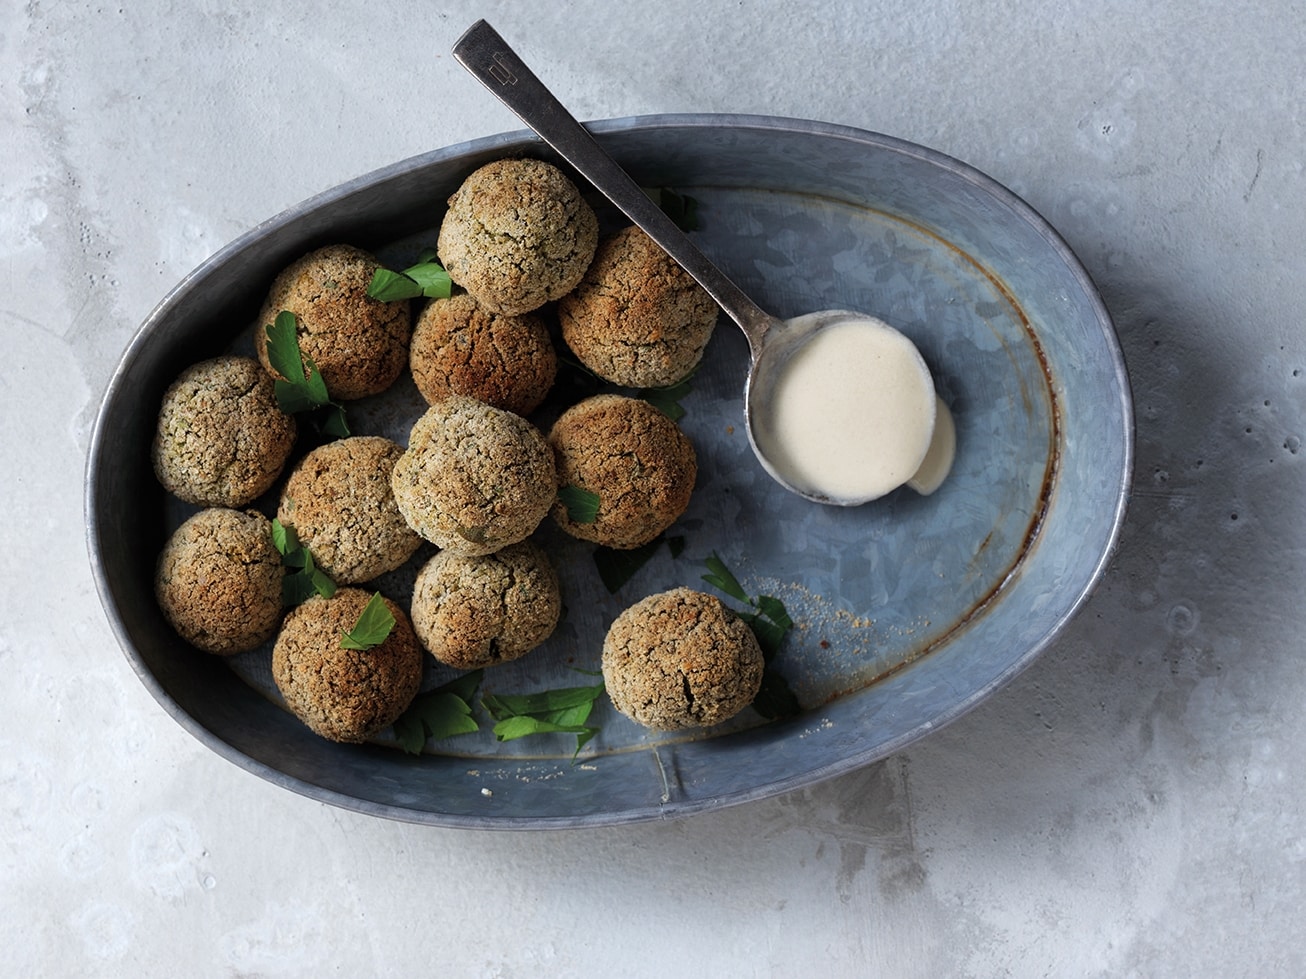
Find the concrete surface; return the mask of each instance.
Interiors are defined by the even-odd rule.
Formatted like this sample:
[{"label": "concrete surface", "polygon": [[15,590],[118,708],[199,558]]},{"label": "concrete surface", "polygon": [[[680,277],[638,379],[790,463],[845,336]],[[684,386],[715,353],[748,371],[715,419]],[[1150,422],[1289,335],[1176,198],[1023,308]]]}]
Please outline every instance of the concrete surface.
[{"label": "concrete surface", "polygon": [[[0,973],[7,975],[896,976],[1298,976],[1306,974],[1306,730],[1302,587],[1306,329],[1306,9],[1290,0],[1238,5],[1200,0],[886,4],[738,2],[409,4],[30,0],[0,12],[0,325],[4,512],[0,593]],[[424,150],[518,126],[449,57],[451,43],[479,15],[495,24],[583,119],[680,110],[801,116],[889,133],[960,156],[1021,193],[1062,231],[1096,277],[1118,324],[1137,398],[1138,482],[1121,548],[1102,587],[1061,641],[1010,687],[962,720],[886,762],[805,791],[672,824],[527,835],[426,830],[337,811],[279,790],[210,753],[170,720],[131,673],[95,597],[83,535],[82,478],[89,433],[106,380],[137,325],[172,285],[225,242],[287,206],[343,180]]]}]

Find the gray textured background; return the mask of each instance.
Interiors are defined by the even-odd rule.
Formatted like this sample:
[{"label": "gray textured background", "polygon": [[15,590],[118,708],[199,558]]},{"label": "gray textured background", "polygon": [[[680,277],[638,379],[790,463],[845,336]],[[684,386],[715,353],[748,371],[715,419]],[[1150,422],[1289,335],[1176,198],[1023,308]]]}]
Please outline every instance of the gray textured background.
[{"label": "gray textured background", "polygon": [[[0,11],[0,302],[5,564],[0,592],[0,929],[11,974],[368,975],[796,975],[821,962],[827,976],[1302,975],[1306,967],[1302,639],[1303,462],[1306,146],[1306,14],[1299,3],[1160,3],[852,4],[556,3],[272,5],[251,1],[33,3]],[[281,791],[219,759],[171,722],[131,673],[97,604],[83,541],[82,468],[99,396],[134,329],[173,284],[217,248],[272,214],[338,182],[434,147],[519,126],[447,54],[455,38],[478,16],[488,17],[582,119],[660,112],[758,112],[853,125],[923,143],[974,164],[1024,196],[1065,235],[1098,281],[1119,328],[1138,404],[1136,491],[1119,553],[1102,587],[1062,640],[1009,688],[958,722],[888,761],[797,794],[664,825],[525,835],[423,829],[344,813]]]}]

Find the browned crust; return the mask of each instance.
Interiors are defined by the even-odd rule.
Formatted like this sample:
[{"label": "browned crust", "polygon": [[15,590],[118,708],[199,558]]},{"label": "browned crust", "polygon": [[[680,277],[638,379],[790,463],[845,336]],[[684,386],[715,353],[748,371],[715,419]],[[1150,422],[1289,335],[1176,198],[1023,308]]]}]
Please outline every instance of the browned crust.
[{"label": "browned crust", "polygon": [[204,360],[188,368],[165,390],[150,451],[155,474],[165,489],[186,502],[209,507],[239,507],[248,504],[270,488],[278,478],[293,447],[297,429],[294,419],[280,410],[276,401],[273,382],[254,360],[248,357],[226,356]]},{"label": "browned crust", "polygon": [[450,198],[438,237],[438,254],[451,279],[493,311],[510,314],[528,313],[571,291],[579,283],[593,257],[599,239],[596,214],[569,178],[551,164],[531,159],[508,159],[491,162],[473,172]]},{"label": "browned crust", "polygon": [[271,521],[257,512],[244,513],[227,508],[210,508],[191,516],[170,536],[158,559],[155,580],[156,598],[165,617],[183,639],[202,650],[225,656],[253,650],[273,636],[281,619],[283,566],[271,539]]},{"label": "browned crust", "polygon": [[529,415],[544,400],[554,381],[558,363],[547,328],[537,316],[498,314],[484,307],[469,294],[461,293],[449,298],[433,300],[423,310],[416,323],[410,347],[409,364],[416,386],[429,405],[453,393],[468,396],[521,415]]},{"label": "browned crust", "polygon": [[563,340],[583,364],[604,379],[629,387],[664,387],[680,381],[698,365],[713,332],[719,308],[705,290],[640,229],[632,226],[617,232],[600,244],[594,259],[577,288],[558,302],[558,316]]},{"label": "browned crust", "polygon": [[328,600],[317,595],[292,610],[287,616],[273,649],[272,676],[289,709],[317,734],[334,741],[363,742],[394,722],[417,695],[422,675],[422,652],[407,616],[395,603],[385,598],[386,605],[397,622],[384,643],[367,650],[352,650],[341,647],[342,633],[352,630],[372,595],[361,588],[341,588]]},{"label": "browned crust", "polygon": [[575,537],[618,549],[629,549],[648,543],[673,524],[689,505],[697,473],[696,455],[692,443],[672,420],[644,400],[606,393],[586,399],[563,413],[550,429],[549,442],[554,451],[560,486],[575,486],[599,496],[598,517],[591,523],[574,522],[562,502],[555,503],[551,514],[561,528]]},{"label": "browned crust", "polygon": [[284,524],[293,526],[301,543],[310,551],[316,564],[338,584],[353,584],[368,581],[403,564],[419,547],[422,539],[408,526],[395,501],[391,487],[391,471],[404,450],[398,444],[380,436],[356,436],[329,442],[312,450],[297,464],[282,489],[277,517]]},{"label": "browned crust", "polygon": [[762,652],[750,628],[713,596],[683,587],[647,597],[621,613],[610,627],[603,646],[602,668],[607,691],[617,709],[644,726],[659,731],[717,724],[734,716],[752,701],[760,688],[764,664]]},{"label": "browned crust", "polygon": [[268,372],[279,377],[270,365],[263,331],[283,310],[295,313],[298,319],[297,335],[302,355],[314,361],[332,398],[352,400],[383,392],[400,376],[407,363],[412,320],[409,300],[382,302],[367,296],[367,288],[380,262],[368,252],[350,245],[339,244],[322,247],[296,260],[276,277],[261,310],[255,346],[260,361]]},{"label": "browned crust", "polygon": [[415,584],[411,608],[413,627],[424,647],[440,662],[465,671],[517,660],[543,643],[555,629],[561,610],[558,578],[543,550],[529,542],[522,542],[486,556],[466,557],[444,551],[434,557],[420,571]]},{"label": "browned crust", "polygon": [[471,556],[487,554],[526,539],[536,529],[556,497],[556,474],[553,454],[543,436],[531,423],[517,415],[467,397],[453,395],[431,406],[412,427],[407,449],[395,464],[391,481],[397,505],[411,527],[423,537],[450,551]]}]

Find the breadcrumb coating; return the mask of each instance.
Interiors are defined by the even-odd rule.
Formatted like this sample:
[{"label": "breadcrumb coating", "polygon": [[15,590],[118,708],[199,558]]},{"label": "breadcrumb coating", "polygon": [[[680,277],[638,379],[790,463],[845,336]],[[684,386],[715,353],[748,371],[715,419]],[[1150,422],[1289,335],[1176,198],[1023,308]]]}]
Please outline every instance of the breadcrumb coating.
[{"label": "breadcrumb coating", "polygon": [[492,162],[474,171],[448,200],[448,207],[439,232],[437,248],[441,262],[452,279],[491,311],[509,314],[527,313],[570,292],[580,281],[593,258],[598,242],[598,217],[572,181],[555,166],[535,159],[507,159]]},{"label": "breadcrumb coating", "polygon": [[561,610],[558,578],[544,551],[530,542],[522,542],[485,556],[467,557],[444,551],[434,556],[420,571],[415,582],[411,608],[412,624],[421,644],[440,662],[465,671],[517,660],[543,643],[555,629]]},{"label": "breadcrumb coating", "polygon": [[631,549],[649,542],[673,524],[689,505],[697,473],[696,453],[691,442],[674,421],[646,401],[614,394],[601,394],[589,398],[566,410],[554,423],[548,437],[554,452],[560,486],[575,486],[598,495],[597,519],[590,523],[574,522],[562,501],[553,505],[552,516],[562,529],[573,536],[617,549]]},{"label": "breadcrumb coating", "polygon": [[353,584],[368,581],[403,564],[422,543],[400,512],[391,489],[391,473],[403,450],[398,444],[380,436],[356,436],[329,442],[312,450],[297,464],[282,489],[277,516],[282,524],[293,526],[300,541],[312,555],[315,563],[337,584]]},{"label": "breadcrumb coating", "polygon": [[628,387],[664,387],[684,379],[698,364],[713,333],[719,309],[709,294],[642,230],[632,225],[603,240],[579,287],[559,300],[557,311],[563,339],[582,364],[604,379]]},{"label": "breadcrumb coating", "polygon": [[410,345],[409,364],[416,386],[429,405],[451,394],[465,395],[524,416],[532,413],[546,397],[554,381],[557,369],[557,358],[547,329],[538,316],[498,314],[484,307],[471,294],[463,293],[429,302],[418,318]]},{"label": "breadcrumb coating", "polygon": [[341,644],[342,634],[353,629],[372,594],[359,588],[340,588],[330,599],[314,596],[288,613],[273,649],[271,674],[289,709],[314,732],[330,740],[355,743],[367,740],[395,721],[409,705],[419,690],[423,666],[422,652],[405,612],[389,599],[384,602],[395,619],[395,626],[382,644],[366,650],[345,649]]},{"label": "breadcrumb coating", "polygon": [[166,543],[157,562],[155,581],[156,599],[166,619],[184,640],[204,651],[220,655],[231,655],[252,650],[273,637],[281,618],[284,569],[271,537],[271,522],[256,510],[247,513],[225,508],[209,508],[196,513],[179,526]]},{"label": "breadcrumb coating", "polygon": [[281,411],[276,402],[273,382],[252,358],[223,355],[197,363],[186,370],[165,390],[150,451],[154,470],[164,488],[187,503],[210,507],[239,507],[248,504],[268,490],[278,478],[293,447],[297,429],[294,418]]},{"label": "breadcrumb coating", "polygon": [[380,263],[372,254],[353,246],[338,243],[318,249],[293,262],[275,278],[260,313],[256,352],[265,369],[279,378],[271,365],[262,328],[273,323],[280,311],[294,312],[298,319],[297,335],[302,356],[313,359],[332,398],[352,400],[383,392],[398,378],[407,364],[412,322],[409,300],[383,302],[367,296],[367,288]]},{"label": "breadcrumb coating", "polygon": [[735,716],[755,698],[760,688],[764,665],[763,654],[750,627],[713,596],[686,588],[677,588],[645,598],[621,613],[612,623],[603,645],[602,669],[607,691],[616,709],[652,730],[673,730],[716,724]]},{"label": "breadcrumb coating", "polygon": [[539,524],[556,498],[557,480],[553,454],[543,436],[527,419],[466,396],[452,395],[431,406],[412,427],[407,449],[393,467],[392,486],[397,505],[411,527],[422,537],[452,552],[470,556],[488,554],[526,539]]}]

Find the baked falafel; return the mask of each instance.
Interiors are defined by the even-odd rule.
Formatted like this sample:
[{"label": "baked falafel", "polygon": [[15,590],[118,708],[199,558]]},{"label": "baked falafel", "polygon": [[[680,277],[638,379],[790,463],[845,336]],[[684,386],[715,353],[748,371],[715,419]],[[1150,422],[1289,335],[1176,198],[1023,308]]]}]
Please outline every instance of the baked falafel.
[{"label": "baked falafel", "polygon": [[527,540],[485,556],[467,557],[443,551],[431,558],[417,574],[412,598],[411,621],[420,642],[439,662],[463,670],[483,668],[518,659],[542,644],[555,629],[562,609],[558,578],[544,551]]},{"label": "baked falafel", "polygon": [[696,453],[690,440],[670,418],[644,400],[613,394],[598,394],[567,409],[554,423],[547,438],[554,452],[559,485],[577,487],[598,496],[597,516],[591,523],[576,522],[562,501],[555,502],[551,514],[559,526],[572,536],[616,549],[632,549],[652,541],[678,519],[688,506],[697,475]]},{"label": "baked falafel", "polygon": [[260,362],[273,377],[281,377],[271,365],[263,328],[274,323],[280,311],[289,311],[297,317],[297,335],[301,354],[315,363],[331,397],[342,400],[358,399],[384,391],[399,377],[407,363],[412,321],[409,300],[385,302],[371,298],[366,291],[380,263],[371,253],[350,245],[338,244],[319,248],[299,258],[276,276],[262,307],[255,345]]},{"label": "baked falafel", "polygon": [[289,709],[314,732],[333,741],[356,743],[367,740],[395,721],[405,711],[419,690],[423,668],[423,654],[405,612],[390,599],[383,600],[396,622],[384,642],[365,650],[343,648],[341,635],[353,629],[372,595],[362,588],[340,588],[329,599],[316,595],[292,610],[285,619],[272,650],[272,676]]},{"label": "baked falafel", "polygon": [[466,396],[451,395],[428,408],[412,427],[407,448],[395,464],[392,475],[392,488],[398,508],[413,529],[424,538],[455,553],[471,556],[488,554],[525,539],[535,530],[556,499],[557,480],[553,453],[543,435],[523,417]]},{"label": "baked falafel", "polygon": [[437,252],[449,277],[491,311],[513,315],[529,312],[570,292],[579,283],[594,256],[598,241],[598,217],[574,184],[557,166],[536,159],[507,159],[490,162],[470,174],[451,198],[438,235]]},{"label": "baked falafel", "polygon": [[251,357],[219,356],[191,365],[174,380],[163,396],[151,449],[151,461],[157,477],[166,490],[185,502],[206,507],[238,507],[247,505],[268,490],[280,475],[294,445],[297,429],[295,419],[278,408],[273,381]]},{"label": "baked falafel", "polygon": [[750,627],[714,596],[682,587],[647,597],[616,616],[604,640],[601,666],[608,694],[617,710],[652,730],[673,730],[718,724],[738,714],[756,697],[761,685],[764,664],[763,653]]},{"label": "baked falafel", "polygon": [[270,520],[257,511],[243,512],[227,508],[209,508],[193,514],[170,535],[156,563],[155,596],[166,620],[182,638],[199,649],[219,655],[232,655],[255,649],[273,636],[281,619],[284,567],[272,541]]},{"label": "baked falafel", "polygon": [[277,516],[282,524],[293,526],[301,544],[308,549],[316,565],[339,585],[366,582],[405,563],[421,544],[421,537],[411,529],[398,508],[391,487],[391,473],[403,450],[397,443],[379,436],[355,436],[328,442],[310,451],[297,463],[282,489]]},{"label": "baked falafel", "polygon": [[607,381],[629,387],[664,387],[682,380],[698,365],[714,330],[719,308],[709,294],[641,229],[630,225],[603,240],[577,289],[559,299],[557,310],[563,341],[586,367]]},{"label": "baked falafel", "polygon": [[548,394],[557,373],[557,358],[545,324],[533,314],[512,315],[496,313],[483,306],[469,293],[460,293],[445,299],[436,299],[427,304],[417,319],[410,344],[409,364],[416,386],[429,405],[450,394],[466,395],[524,416],[535,410]]}]

